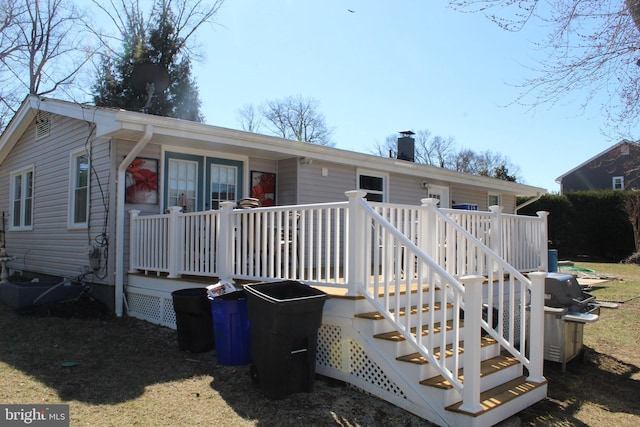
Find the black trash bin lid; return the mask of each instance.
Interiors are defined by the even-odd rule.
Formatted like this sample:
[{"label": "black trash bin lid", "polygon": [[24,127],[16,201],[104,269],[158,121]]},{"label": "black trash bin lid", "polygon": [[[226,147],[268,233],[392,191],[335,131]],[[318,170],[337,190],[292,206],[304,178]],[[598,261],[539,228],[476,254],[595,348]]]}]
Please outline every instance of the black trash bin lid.
[{"label": "black trash bin lid", "polygon": [[271,302],[278,303],[296,301],[302,301],[316,299],[322,299],[327,297],[326,293],[301,282],[297,281],[281,281],[279,282],[273,282],[254,284],[248,284],[244,286],[245,290],[258,297]]}]

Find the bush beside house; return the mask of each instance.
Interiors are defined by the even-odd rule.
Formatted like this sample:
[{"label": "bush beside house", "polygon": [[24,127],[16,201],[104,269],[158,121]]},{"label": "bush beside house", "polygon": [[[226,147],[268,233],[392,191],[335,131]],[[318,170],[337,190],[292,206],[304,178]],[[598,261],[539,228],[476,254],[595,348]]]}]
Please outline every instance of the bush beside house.
[{"label": "bush beside house", "polygon": [[[629,192],[612,191],[589,191],[571,192],[561,195],[553,194],[545,195],[535,202],[521,209],[518,214],[533,215],[538,211],[549,211],[548,224],[549,248],[557,249],[560,259],[569,259],[579,257],[617,262],[626,258],[636,251],[632,226],[624,207],[624,202]],[[528,199],[520,199],[519,204]]]}]

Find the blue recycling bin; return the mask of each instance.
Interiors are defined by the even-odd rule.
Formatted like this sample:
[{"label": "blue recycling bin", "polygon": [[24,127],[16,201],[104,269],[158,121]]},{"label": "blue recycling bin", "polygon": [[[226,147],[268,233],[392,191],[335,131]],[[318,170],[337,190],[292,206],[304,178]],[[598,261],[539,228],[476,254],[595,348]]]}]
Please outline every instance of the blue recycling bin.
[{"label": "blue recycling bin", "polygon": [[241,290],[221,295],[210,299],[215,341],[216,357],[218,364],[229,366],[245,365],[250,363],[251,359],[250,354],[250,332],[247,305],[247,299],[244,290]]},{"label": "blue recycling bin", "polygon": [[549,250],[548,251],[548,272],[557,272],[558,270],[558,251],[555,249],[551,249]]}]

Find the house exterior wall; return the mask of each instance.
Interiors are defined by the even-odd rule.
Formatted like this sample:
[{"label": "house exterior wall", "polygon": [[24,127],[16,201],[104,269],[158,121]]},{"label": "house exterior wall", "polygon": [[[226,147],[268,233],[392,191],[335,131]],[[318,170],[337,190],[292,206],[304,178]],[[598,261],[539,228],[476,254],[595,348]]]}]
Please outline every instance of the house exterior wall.
[{"label": "house exterior wall", "polygon": [[[367,169],[354,166],[333,164],[329,162],[315,161],[309,165],[300,165],[295,158],[294,161],[279,162],[279,188],[296,186],[297,198],[284,204],[300,204],[330,202],[346,200],[345,191],[357,189],[357,173]],[[423,178],[392,173],[387,175],[387,201],[391,203],[414,205],[419,205],[422,199],[427,197],[427,192],[422,186]],[[488,210],[488,191],[458,184],[452,186],[443,181],[428,179],[429,184],[445,187],[449,187],[451,203],[470,203],[477,204],[480,210]],[[516,205],[516,196],[511,194],[500,194],[501,202],[505,213],[513,213]],[[298,168],[298,179],[293,178],[289,172]],[[283,175],[283,165],[286,164],[294,163]],[[323,168],[327,173],[323,177]]]},{"label": "house exterior wall", "polygon": [[[480,190],[456,184],[451,186],[451,204],[476,204],[481,211],[488,211],[489,205],[489,192],[485,190]],[[504,213],[513,213],[516,206],[516,195],[493,192],[491,194],[499,194]]]},{"label": "house exterior wall", "polygon": [[276,198],[276,203],[279,205],[289,205],[296,204],[298,197],[298,182],[297,175],[298,163],[297,158],[288,159],[277,161],[276,188],[277,193]]},{"label": "house exterior wall", "polygon": [[[341,201],[346,201],[345,191],[351,190],[355,189],[356,182],[356,172],[354,167],[345,165],[338,165],[323,161],[315,161],[311,164],[298,164],[297,203],[302,204],[319,203]],[[323,177],[323,168],[325,172]]]},{"label": "house exterior wall", "polygon": [[617,145],[610,150],[601,155],[579,168],[563,176],[561,180],[561,187],[563,192],[593,190],[609,190],[613,189],[613,177],[624,177],[624,189],[629,189],[640,188],[640,148],[637,144],[629,143]]},{"label": "house exterior wall", "polygon": [[[52,114],[49,135],[35,140],[35,121],[33,121],[3,163],[0,175],[0,209],[6,213],[6,245],[8,254],[19,257],[8,265],[13,270],[56,276],[73,277],[87,270],[89,263],[85,250],[88,243],[93,242],[108,230],[103,205],[109,201],[111,179],[110,164],[110,140],[94,140],[92,125],[77,120]],[[90,142],[93,171],[90,183],[90,228],[68,228],[70,203],[69,197],[71,153],[86,146]],[[11,183],[10,172],[33,165],[33,227],[29,230],[12,230],[10,226],[11,220],[10,191]],[[107,282],[112,279],[108,276],[96,281]],[[100,186],[104,189],[104,194],[99,191]],[[113,271],[112,267],[104,271]]]}]

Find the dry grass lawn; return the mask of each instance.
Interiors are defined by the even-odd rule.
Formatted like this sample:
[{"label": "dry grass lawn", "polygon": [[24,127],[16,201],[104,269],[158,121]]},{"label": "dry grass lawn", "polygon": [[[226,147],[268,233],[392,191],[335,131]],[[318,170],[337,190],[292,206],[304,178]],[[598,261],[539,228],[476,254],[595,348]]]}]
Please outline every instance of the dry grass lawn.
[{"label": "dry grass lawn", "polygon": [[[280,401],[266,400],[251,382],[247,366],[229,367],[217,365],[214,351],[196,355],[178,351],[176,332],[135,319],[106,316],[101,318],[65,318],[19,314],[0,304],[0,403],[37,404],[69,403],[72,426],[201,426],[409,426],[428,425],[423,420],[391,405],[322,377],[317,378],[315,392],[294,394]],[[627,265],[581,264],[603,273],[609,273],[622,279],[600,285],[592,291],[599,299],[621,302],[619,310],[602,310],[600,322],[586,326],[584,341],[587,348],[584,362],[573,360],[563,374],[558,363],[545,363],[545,374],[549,380],[549,395],[547,399],[504,422],[502,426],[638,426],[640,420],[640,267]]]}]

